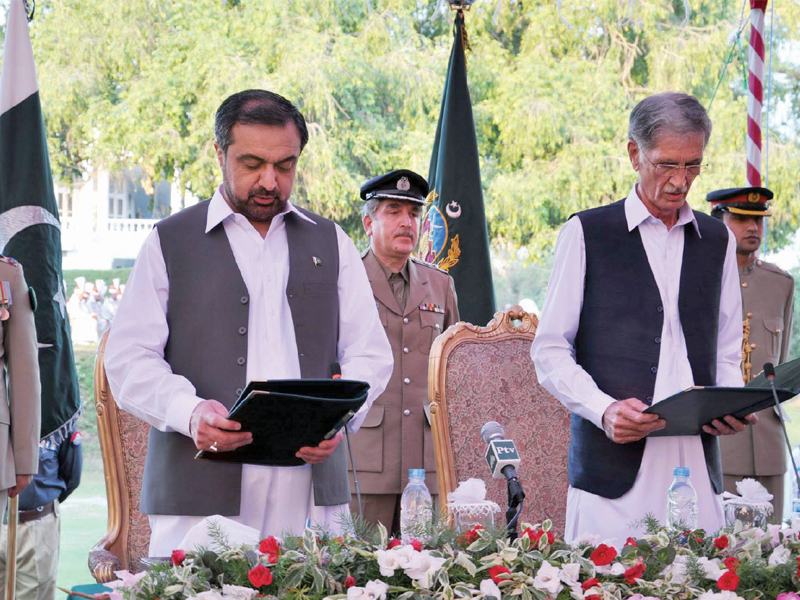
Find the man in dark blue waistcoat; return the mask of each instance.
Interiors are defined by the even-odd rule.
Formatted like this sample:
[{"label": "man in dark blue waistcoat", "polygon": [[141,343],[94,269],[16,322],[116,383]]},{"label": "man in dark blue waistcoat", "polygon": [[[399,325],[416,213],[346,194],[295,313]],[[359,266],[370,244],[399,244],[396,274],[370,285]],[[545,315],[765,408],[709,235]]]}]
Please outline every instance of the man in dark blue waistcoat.
[{"label": "man in dark blue waistcoat", "polygon": [[720,498],[723,484],[717,436],[743,431],[746,423],[729,416],[705,426],[700,436],[646,437],[666,424],[655,415],[642,413],[647,407],[693,385],[741,386],[741,311],[735,238],[721,222],[691,209],[686,200],[692,184],[704,168],[704,153],[712,125],[702,105],[691,95],[664,92],[642,100],[630,114],[627,150],[638,180],[625,200],[577,213],[562,227],[556,247],[555,260],[540,325],[531,352],[541,384],[572,411],[566,539],[571,540],[587,534],[620,546],[628,537],[643,533],[642,519],[649,513],[664,522],[666,513],[666,496],[676,466],[688,468],[698,496],[697,525],[714,532],[725,523]]}]

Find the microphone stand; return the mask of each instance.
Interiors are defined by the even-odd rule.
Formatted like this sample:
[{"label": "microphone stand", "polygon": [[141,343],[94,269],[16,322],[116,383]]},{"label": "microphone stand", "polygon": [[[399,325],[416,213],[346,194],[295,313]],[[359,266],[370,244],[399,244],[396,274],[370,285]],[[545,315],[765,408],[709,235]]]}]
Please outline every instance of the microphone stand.
[{"label": "microphone stand", "polygon": [[509,465],[502,470],[507,479],[508,506],[506,513],[507,532],[511,541],[518,539],[518,531],[517,529],[518,519],[522,511],[525,494],[513,466]]},{"label": "microphone stand", "polygon": [[[775,375],[774,366],[770,363],[764,364],[764,371],[767,381],[769,381],[779,420],[781,424],[786,444],[789,451],[789,455],[793,466],[793,472],[797,485],[798,492],[800,492],[800,477],[794,457],[791,445],[785,425],[782,408],[778,399],[774,381]],[[780,511],[776,511],[782,513],[784,507],[780,507]]]}]

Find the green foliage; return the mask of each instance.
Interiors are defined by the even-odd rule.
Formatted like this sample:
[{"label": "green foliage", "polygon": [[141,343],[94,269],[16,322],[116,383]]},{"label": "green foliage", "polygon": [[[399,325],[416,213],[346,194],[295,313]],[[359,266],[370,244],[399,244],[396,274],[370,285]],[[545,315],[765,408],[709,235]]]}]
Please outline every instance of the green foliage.
[{"label": "green foliage", "polygon": [[[371,0],[371,12],[365,0],[296,0],[264,3],[253,0],[97,0],[93,2],[42,0],[31,28],[53,164],[62,179],[98,165],[114,169],[140,165],[150,180],[169,178],[201,197],[209,197],[221,178],[213,146],[213,114],[224,96],[247,87],[271,88],[297,103],[308,119],[311,139],[300,163],[294,196],[298,203],[338,220],[350,234],[363,238],[357,210],[359,184],[378,173],[404,166],[426,174],[452,38],[452,13],[436,9],[437,0]],[[493,23],[495,2],[476,2],[466,19],[472,51],[468,61],[490,235],[502,247],[526,246],[531,260],[542,261],[555,241],[558,228],[574,211],[626,197],[635,179],[626,152],[627,113],[645,95],[666,90],[689,91],[708,106],[722,77],[710,112],[715,128],[706,154],[713,167],[696,182],[690,199],[695,208],[706,210],[704,196],[709,190],[745,184],[746,99],[738,50],[723,76],[722,67],[730,53],[729,34],[739,26],[740,5],[722,0],[697,0],[685,25],[683,2],[634,2],[633,19],[619,0],[562,1],[562,19],[553,0],[508,0]],[[784,112],[773,111],[770,122],[770,186],[776,193],[777,214],[770,229],[770,248],[781,247],[799,224],[800,160],[796,123],[800,114],[800,68],[790,58],[800,36],[800,4],[783,2],[776,9],[773,103],[783,101]]]}]

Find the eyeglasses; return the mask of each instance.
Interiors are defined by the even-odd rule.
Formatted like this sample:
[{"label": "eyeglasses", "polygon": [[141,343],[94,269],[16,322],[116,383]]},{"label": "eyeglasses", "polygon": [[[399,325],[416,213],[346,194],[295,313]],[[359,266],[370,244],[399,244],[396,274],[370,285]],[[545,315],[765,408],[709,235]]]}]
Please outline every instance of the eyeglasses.
[{"label": "eyeglasses", "polygon": [[709,167],[708,163],[702,164],[683,165],[672,163],[654,163],[644,152],[640,147],[639,149],[642,154],[654,167],[658,176],[661,177],[670,177],[676,174],[683,168],[686,172],[687,179],[696,177]]}]

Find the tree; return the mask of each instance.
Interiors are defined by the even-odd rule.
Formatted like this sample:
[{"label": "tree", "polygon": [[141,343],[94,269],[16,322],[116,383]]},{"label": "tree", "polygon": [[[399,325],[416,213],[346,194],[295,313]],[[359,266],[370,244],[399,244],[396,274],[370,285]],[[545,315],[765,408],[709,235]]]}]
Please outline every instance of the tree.
[{"label": "tree", "polygon": [[[309,121],[311,140],[300,162],[295,201],[338,220],[349,232],[361,237],[359,184],[378,173],[400,167],[427,170],[450,44],[452,15],[436,9],[437,0],[371,0],[371,12],[365,0],[220,1],[216,0],[96,0],[92,3],[42,0],[32,31],[53,162],[62,178],[94,166],[121,168],[139,164],[150,179],[175,178],[188,190],[207,198],[221,179],[212,142],[214,112],[225,95],[249,87],[267,87],[298,103]],[[562,19],[553,0],[505,2],[494,24],[495,3],[482,0],[466,15],[470,39],[469,74],[480,148],[490,235],[499,245],[524,246],[535,261],[548,255],[561,224],[575,211],[625,197],[634,180],[625,149],[628,113],[638,100],[660,90],[682,90],[696,95],[710,110],[714,128],[707,154],[713,168],[696,182],[690,200],[695,207],[706,211],[704,196],[709,190],[745,184],[746,97],[737,52],[714,95],[729,50],[729,33],[739,25],[740,7],[723,0],[697,0],[685,26],[682,1],[634,2],[633,19],[619,0],[561,1]],[[772,246],[784,244],[798,223],[800,154],[796,132],[773,118],[770,142],[770,186],[776,193],[777,214],[770,232]],[[785,99],[787,124],[800,116],[800,106],[792,95],[800,85],[798,66],[775,60],[774,99]],[[800,36],[800,5],[783,3],[777,8],[776,49],[792,46]]]}]

